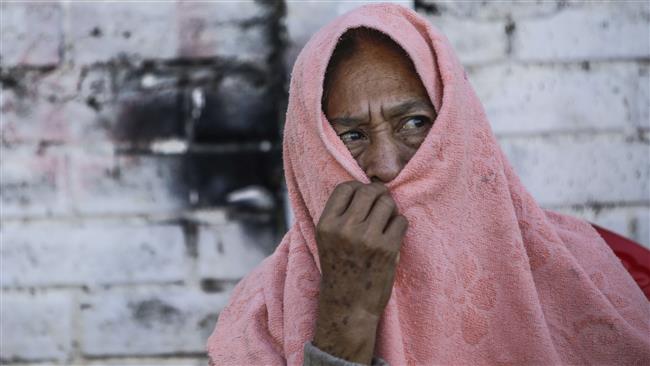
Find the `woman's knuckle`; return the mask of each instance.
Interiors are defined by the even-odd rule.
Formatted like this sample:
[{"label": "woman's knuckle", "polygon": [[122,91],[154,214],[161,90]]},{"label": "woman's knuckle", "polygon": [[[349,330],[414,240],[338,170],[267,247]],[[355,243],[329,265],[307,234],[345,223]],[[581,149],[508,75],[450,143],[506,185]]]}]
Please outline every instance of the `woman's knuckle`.
[{"label": "woman's knuckle", "polygon": [[347,183],[342,183],[336,186],[333,192],[333,195],[340,195],[347,194],[353,191],[354,188],[348,183],[346,182]]},{"label": "woman's knuckle", "polygon": [[378,200],[379,203],[387,208],[392,210],[393,209],[397,206],[396,205],[393,199],[389,196],[385,194],[384,193]]},{"label": "woman's knuckle", "polygon": [[368,195],[372,194],[372,187],[371,189],[368,185],[364,185],[358,189],[358,192],[359,194]]},{"label": "woman's knuckle", "polygon": [[370,227],[368,225],[363,231],[361,235],[361,239],[364,243],[369,244],[373,243],[376,239],[376,234],[374,230]]},{"label": "woman's knuckle", "polygon": [[328,225],[321,223],[319,223],[316,227],[316,232],[320,235],[328,235],[329,233],[329,229]]},{"label": "woman's knuckle", "polygon": [[354,238],[356,234],[356,229],[354,224],[350,222],[348,222],[340,226],[339,230],[337,230],[340,234],[341,237],[345,239],[354,239]]},{"label": "woman's knuckle", "polygon": [[391,258],[394,254],[394,251],[390,245],[385,245],[389,243],[384,243],[384,245],[378,246],[377,249],[377,253],[383,258],[387,259]]},{"label": "woman's knuckle", "polygon": [[375,196],[377,196],[383,194],[387,192],[387,189],[383,185],[376,183],[371,184],[373,185],[368,186],[368,190]]}]

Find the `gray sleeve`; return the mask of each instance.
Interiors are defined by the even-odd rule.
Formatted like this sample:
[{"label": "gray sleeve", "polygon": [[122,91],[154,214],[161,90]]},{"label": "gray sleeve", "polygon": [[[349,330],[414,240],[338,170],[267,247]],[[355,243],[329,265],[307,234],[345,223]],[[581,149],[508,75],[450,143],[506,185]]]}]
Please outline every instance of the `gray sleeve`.
[{"label": "gray sleeve", "polygon": [[[312,344],[310,340],[304,343],[304,359],[303,366],[364,366],[361,364],[348,361],[334,356],[321,350]],[[387,362],[378,357],[373,357],[371,366],[390,366]]]}]

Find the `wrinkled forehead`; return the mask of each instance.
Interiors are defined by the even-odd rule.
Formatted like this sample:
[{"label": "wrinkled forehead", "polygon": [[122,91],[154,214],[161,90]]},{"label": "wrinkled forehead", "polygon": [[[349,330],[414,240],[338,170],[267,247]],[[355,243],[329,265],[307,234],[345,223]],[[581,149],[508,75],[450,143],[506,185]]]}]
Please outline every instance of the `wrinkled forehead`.
[{"label": "wrinkled forehead", "polygon": [[337,19],[317,32],[303,50],[304,55],[308,60],[304,63],[315,68],[306,71],[313,74],[306,76],[313,79],[314,84],[307,86],[318,91],[316,100],[320,103],[324,94],[323,85],[328,65],[338,43],[345,33],[355,28],[368,28],[384,34],[402,48],[411,60],[435,108],[439,110],[441,97],[437,94],[439,80],[434,77],[437,73],[434,50],[428,42],[425,34],[403,14],[399,13],[397,9],[393,12],[377,12],[370,8],[351,12]]},{"label": "wrinkled forehead", "polygon": [[325,76],[323,97],[322,101],[324,110],[327,110],[328,101],[332,97],[336,98],[337,93],[333,94],[332,88],[344,86],[352,92],[345,99],[358,94],[361,85],[373,85],[366,91],[372,94],[401,91],[416,88],[425,93],[422,87],[423,83],[415,71],[413,63],[410,57],[401,47],[385,34],[370,28],[353,28],[348,30],[338,42],[328,65]]}]

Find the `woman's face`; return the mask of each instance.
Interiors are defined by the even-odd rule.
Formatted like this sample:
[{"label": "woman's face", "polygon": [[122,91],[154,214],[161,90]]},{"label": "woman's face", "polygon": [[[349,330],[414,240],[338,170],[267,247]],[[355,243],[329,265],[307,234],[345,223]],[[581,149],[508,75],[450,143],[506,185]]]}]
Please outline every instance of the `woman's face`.
[{"label": "woman's face", "polygon": [[327,77],[330,79],[324,111],[334,129],[368,177],[373,181],[386,183],[394,179],[418,149],[433,124],[436,114],[425,89],[410,60],[399,50],[383,42],[369,41],[360,42],[352,55],[340,61]]}]

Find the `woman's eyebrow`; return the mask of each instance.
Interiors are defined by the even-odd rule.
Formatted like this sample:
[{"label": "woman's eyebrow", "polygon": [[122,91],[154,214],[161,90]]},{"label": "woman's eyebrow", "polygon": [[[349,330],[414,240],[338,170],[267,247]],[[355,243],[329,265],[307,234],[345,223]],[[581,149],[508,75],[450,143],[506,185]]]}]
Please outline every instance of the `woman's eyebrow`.
[{"label": "woman's eyebrow", "polygon": [[[420,99],[410,99],[388,108],[382,108],[382,114],[385,118],[390,119],[403,115],[415,110],[434,110],[430,102]],[[366,119],[362,117],[350,116],[343,116],[330,119],[330,123],[336,123],[346,127],[355,127],[366,122]]]},{"label": "woman's eyebrow", "polygon": [[365,121],[361,118],[355,117],[337,117],[330,120],[331,123],[335,123],[340,124],[346,127],[355,127],[364,122]]},{"label": "woman's eyebrow", "polygon": [[428,110],[432,109],[431,104],[421,99],[414,99],[412,100],[408,100],[384,110],[382,108],[382,113],[385,118],[391,119],[395,117],[400,116],[412,111],[417,110]]}]

